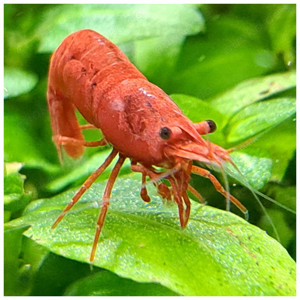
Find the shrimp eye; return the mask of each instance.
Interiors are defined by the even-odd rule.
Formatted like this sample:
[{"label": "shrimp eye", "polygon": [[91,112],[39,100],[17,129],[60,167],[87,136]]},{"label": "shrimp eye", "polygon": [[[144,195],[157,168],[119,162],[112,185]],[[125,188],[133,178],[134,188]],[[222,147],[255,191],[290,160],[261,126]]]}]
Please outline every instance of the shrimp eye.
[{"label": "shrimp eye", "polygon": [[210,120],[206,120],[207,124],[208,124],[210,129],[209,132],[210,133],[214,132],[217,128],[216,123],[214,121]]},{"label": "shrimp eye", "polygon": [[160,130],[159,134],[162,139],[166,140],[170,138],[171,134],[171,130],[167,127],[162,127]]}]

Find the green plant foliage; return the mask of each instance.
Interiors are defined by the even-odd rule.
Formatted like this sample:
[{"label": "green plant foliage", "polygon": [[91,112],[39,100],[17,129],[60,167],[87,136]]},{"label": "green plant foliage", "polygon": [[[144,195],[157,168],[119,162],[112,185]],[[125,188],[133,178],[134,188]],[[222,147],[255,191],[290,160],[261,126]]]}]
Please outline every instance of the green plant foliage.
[{"label": "green plant foliage", "polygon": [[[27,92],[28,92],[34,87],[37,82],[37,77],[35,74],[23,71],[23,70],[7,67],[9,68],[5,68],[4,75],[4,97],[6,98],[15,97]],[[16,82],[18,83],[16,86]]]},{"label": "green plant foliage", "polygon": [[291,43],[295,37],[296,31],[296,11],[294,5],[284,5],[277,9],[269,20],[267,20],[267,26],[271,39],[272,47],[276,52],[281,54],[286,64],[295,61],[294,44]]},{"label": "green plant foliage", "polygon": [[[160,285],[156,283],[141,283],[127,279],[119,277],[113,273],[107,271],[103,271],[77,281],[68,288],[64,295],[67,296],[176,296],[177,294]],[[95,291],[95,285],[97,288]]]},{"label": "green plant foliage", "polygon": [[[37,35],[41,42],[39,47],[39,51],[44,52],[50,52],[54,51],[59,43],[69,34],[83,28],[90,28],[100,32],[107,37],[117,43],[122,43],[161,36],[170,36],[174,34],[184,36],[188,34],[194,34],[203,29],[204,23],[200,13],[193,6],[171,5],[98,5],[86,5],[82,6],[70,5],[60,5],[46,12],[43,18],[43,22],[37,30]],[[53,30],[53,23],[58,24]],[[126,30],[120,30],[120,28],[126,28]]]},{"label": "green plant foliage", "polygon": [[[200,205],[194,204],[189,226],[183,230],[179,226],[176,205],[164,205],[159,197],[151,193],[152,202],[148,204],[143,203],[136,188],[140,181],[135,179],[137,175],[128,175],[120,178],[111,199],[111,206],[105,225],[94,264],[139,282],[158,282],[176,292],[185,295],[294,295],[295,265],[283,247],[264,232],[233,214]],[[94,185],[81,202],[61,223],[54,231],[49,230],[58,214],[75,192],[74,190],[51,199],[35,201],[29,206],[21,219],[15,221],[16,225],[31,224],[30,228],[25,234],[55,253],[80,261],[88,262],[98,211],[98,200],[105,187],[105,182]],[[199,285],[200,279],[209,277],[210,281],[204,281]],[[211,283],[216,288],[211,290]],[[177,270],[174,274],[174,265]]]},{"label": "green plant foliage", "polygon": [[[248,6],[248,11],[243,4],[225,8],[225,12],[216,5],[202,7],[206,19],[206,34],[201,38],[192,36],[187,39],[181,54],[181,60],[177,71],[170,80],[173,92],[193,95],[202,98],[207,98],[232,87],[244,80],[262,75],[280,68],[281,64],[294,65],[295,61],[294,53],[295,21],[295,5],[273,7],[266,5]],[[285,60],[281,61],[283,53]]]},{"label": "green plant foliage", "polygon": [[[296,78],[295,66],[296,58],[296,6],[291,4],[221,5],[202,5],[180,4],[168,5],[134,4],[64,5],[4,4],[4,11],[4,185],[4,256],[5,296],[116,295],[295,295],[295,274],[296,240],[294,211],[296,207],[296,124],[295,120]],[[225,210],[225,200],[208,180],[192,174],[190,183],[205,199],[208,205],[204,206],[192,200],[191,219],[186,229],[180,229],[177,206],[159,198],[152,184],[146,184],[153,202],[145,203],[140,199],[141,175],[131,173],[129,159],[125,163],[113,189],[111,203],[99,242],[95,262],[92,269],[88,262],[103,190],[114,162],[53,231],[49,228],[81,184],[105,159],[111,150],[111,146],[88,148],[80,159],[73,160],[63,153],[63,165],[59,163],[55,147],[51,139],[51,129],[46,97],[49,56],[69,33],[84,28],[96,30],[117,44],[150,81],[161,87],[193,122],[214,120],[218,131],[202,137],[226,149],[232,149],[231,157],[238,170],[229,163],[223,163],[223,169],[205,165],[236,198],[249,210],[249,221],[240,218],[241,212],[232,205],[232,210],[236,215]],[[84,130],[86,140],[99,140],[102,136],[98,129]],[[256,200],[253,193],[267,195]],[[83,117],[78,113],[80,124],[86,123]]]},{"label": "green plant foliage", "polygon": [[[46,160],[42,153],[35,146],[35,138],[30,130],[30,126],[28,120],[21,114],[14,111],[6,111],[4,115],[4,120],[5,124],[4,129],[4,158],[6,162],[21,162],[26,164],[26,166],[35,167],[39,167],[47,170],[50,172],[57,170],[57,167],[52,164]],[[24,149],[24,145],[26,145],[26,151],[21,151]]]},{"label": "green plant foliage", "polygon": [[[269,101],[260,102],[252,105],[244,109],[235,115],[231,120],[228,127],[228,142],[234,142],[238,141],[242,138],[246,138],[251,137],[273,126],[278,124],[287,119],[295,114],[296,110],[296,99],[284,98],[280,98],[276,99]],[[247,132],[247,135],[244,133]]]},{"label": "green plant foliage", "polygon": [[5,258],[4,265],[4,295],[9,296],[20,296],[28,294],[28,280],[21,275],[23,275],[24,267],[23,269],[19,267],[19,258],[22,248],[22,234],[29,226],[23,226],[16,227],[11,227],[7,226],[4,235],[4,254]]},{"label": "green plant foliage", "polygon": [[296,76],[295,72],[286,72],[288,73],[283,73],[266,76],[263,78],[256,78],[243,82],[232,89],[215,98],[211,102],[211,104],[216,107],[227,115],[231,116],[238,111],[243,108],[249,105],[280,93],[290,89],[295,88],[296,84]]},{"label": "green plant foliage", "polygon": [[[46,12],[41,25],[35,34],[40,41],[39,52],[53,52],[63,39],[69,34],[83,28],[89,28],[99,32],[114,42],[118,44],[140,69],[144,73],[151,78],[155,78],[160,84],[164,84],[175,64],[183,42],[186,35],[195,34],[204,30],[204,21],[200,13],[194,6],[188,5],[117,5],[104,5],[100,6],[92,5],[78,6],[60,5],[51,10]],[[53,22],[59,25],[54,28],[52,26]],[[164,68],[164,72],[159,72],[160,68]],[[149,60],[150,55],[153,59]],[[131,46],[127,46],[130,42]]]},{"label": "green plant foliage", "polygon": [[9,217],[12,212],[19,211],[25,208],[25,207],[29,202],[31,198],[31,193],[26,193],[24,190],[24,184],[25,176],[20,174],[18,171],[23,165],[19,163],[10,163],[5,165],[4,186],[4,209],[7,217]]}]

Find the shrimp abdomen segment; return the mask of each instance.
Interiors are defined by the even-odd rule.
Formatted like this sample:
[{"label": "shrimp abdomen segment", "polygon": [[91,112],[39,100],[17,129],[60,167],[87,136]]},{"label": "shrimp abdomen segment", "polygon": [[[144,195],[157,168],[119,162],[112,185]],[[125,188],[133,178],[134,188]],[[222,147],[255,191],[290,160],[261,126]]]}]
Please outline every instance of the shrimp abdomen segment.
[{"label": "shrimp abdomen segment", "polygon": [[51,59],[49,74],[49,85],[52,86],[54,91],[64,96],[63,102],[67,99],[71,101],[89,123],[94,125],[99,128],[99,120],[96,111],[99,106],[100,102],[107,102],[106,95],[109,92],[124,80],[133,79],[145,79],[144,75],[140,73],[118,47],[101,35],[91,30],[82,30],[72,34],[66,38],[54,53]]}]

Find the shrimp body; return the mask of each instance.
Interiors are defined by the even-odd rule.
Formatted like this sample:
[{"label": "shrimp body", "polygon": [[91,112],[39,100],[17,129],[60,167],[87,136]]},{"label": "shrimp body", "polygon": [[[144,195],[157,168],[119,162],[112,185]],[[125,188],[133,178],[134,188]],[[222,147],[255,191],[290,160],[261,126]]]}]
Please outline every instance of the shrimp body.
[{"label": "shrimp body", "polygon": [[[215,125],[213,121],[203,121],[199,123],[194,123],[188,119],[167,94],[158,87],[147,80],[127,58],[118,47],[101,35],[91,30],[81,30],[68,36],[53,54],[50,63],[48,89],[47,96],[54,139],[59,153],[62,145],[70,156],[75,158],[81,156],[86,146],[99,146],[109,143],[113,146],[113,151],[104,163],[87,180],[55,222],[53,228],[58,224],[65,214],[80,198],[83,193],[103,171],[118,153],[119,157],[108,181],[103,198],[103,205],[98,219],[96,233],[92,250],[90,261],[94,259],[95,251],[108,206],[108,202],[113,185],[120,168],[127,157],[131,160],[131,167],[133,171],[142,173],[142,181],[141,196],[144,201],[150,201],[145,185],[148,176],[156,186],[160,195],[170,200],[174,200],[178,206],[180,223],[182,227],[186,226],[189,218],[190,210],[190,201],[187,195],[188,189],[202,201],[201,195],[189,185],[190,174],[195,173],[210,179],[218,191],[238,206],[242,211],[246,211],[243,205],[231,195],[227,193],[213,175],[208,171],[193,165],[193,159],[209,164],[215,164],[221,167],[224,161],[231,161],[228,151],[204,139],[201,135],[205,135],[215,130]],[[93,144],[85,141],[75,114],[76,108],[92,126],[102,131],[104,139]],[[161,182],[162,178],[170,182],[169,186]],[[165,168],[160,173],[155,166]]]}]

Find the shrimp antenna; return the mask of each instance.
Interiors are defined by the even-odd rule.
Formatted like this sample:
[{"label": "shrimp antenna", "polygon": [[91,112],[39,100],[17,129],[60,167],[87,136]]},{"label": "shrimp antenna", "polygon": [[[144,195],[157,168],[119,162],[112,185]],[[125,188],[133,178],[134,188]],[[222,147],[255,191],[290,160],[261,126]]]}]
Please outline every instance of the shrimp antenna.
[{"label": "shrimp antenna", "polygon": [[[221,172],[224,182],[225,189],[228,193],[229,195],[230,193],[230,189],[228,179],[224,169],[222,165],[221,168]],[[226,198],[226,210],[229,211],[230,211],[230,208],[231,202],[228,196]],[[249,219],[246,217],[245,215],[246,219]]]},{"label": "shrimp antenna", "polygon": [[[226,197],[226,210],[229,211],[230,211],[231,202],[229,196],[228,196],[230,193],[230,189],[227,176],[223,167],[222,163],[217,159],[215,159],[214,162],[216,162],[220,169],[224,182],[225,189],[228,193]],[[208,133],[206,134],[206,138],[208,145],[209,153],[213,156],[214,156],[213,152],[211,150],[211,144],[210,139]],[[245,219],[248,220],[248,214],[246,215],[245,213]]]},{"label": "shrimp antenna", "polygon": [[243,180],[242,183],[254,193],[259,196],[280,207],[294,214],[296,214],[296,212],[292,209],[279,202],[268,196],[260,192],[256,189],[251,186],[247,181],[245,177],[241,172],[233,161],[230,162],[237,172],[238,172],[242,179]]},{"label": "shrimp antenna", "polygon": [[267,218],[270,223],[275,235],[277,241],[280,242],[280,238],[278,232],[274,223],[266,209],[260,200],[258,196],[258,195],[283,208],[291,212],[295,213],[295,212],[271,198],[258,191],[249,184],[245,177],[233,161],[230,161],[231,164],[241,177],[242,181],[241,181],[250,191],[258,203],[262,210],[264,214]]},{"label": "shrimp antenna", "polygon": [[256,193],[251,185],[249,184],[244,176],[235,164],[232,161],[232,164],[234,167],[236,169],[243,180],[242,182],[250,191],[258,203],[262,210],[264,214],[267,218],[270,223],[275,235],[277,241],[280,242],[280,238],[278,232],[274,223],[267,211],[263,204],[262,203],[259,199]]},{"label": "shrimp antenna", "polygon": [[239,150],[246,147],[247,146],[253,143],[258,138],[257,136],[255,137],[250,138],[243,142],[231,148],[230,148],[226,150],[230,153],[233,152],[237,150]]}]

